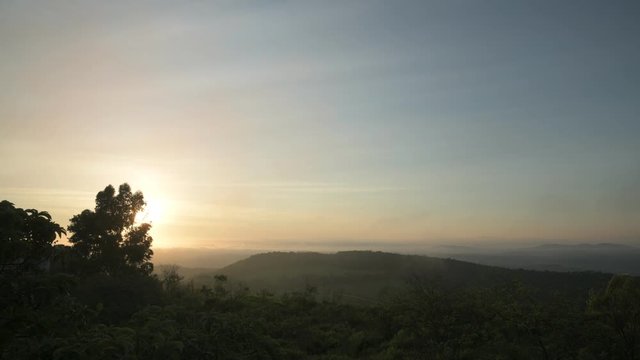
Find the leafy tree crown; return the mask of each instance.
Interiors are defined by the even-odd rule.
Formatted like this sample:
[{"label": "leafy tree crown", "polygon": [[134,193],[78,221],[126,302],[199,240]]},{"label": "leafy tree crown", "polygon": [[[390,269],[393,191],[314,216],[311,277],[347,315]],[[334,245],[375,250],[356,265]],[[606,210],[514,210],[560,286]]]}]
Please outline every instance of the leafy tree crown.
[{"label": "leafy tree crown", "polygon": [[69,239],[75,249],[85,261],[86,271],[106,273],[112,275],[134,272],[150,274],[153,269],[153,265],[150,261],[153,254],[151,248],[152,238],[149,234],[151,227],[150,223],[135,224],[136,213],[143,210],[146,204],[142,192],[132,192],[131,187],[126,183],[119,186],[117,194],[114,187],[110,184],[96,195],[96,203],[95,210],[85,210],[71,218],[68,229],[72,234]]}]

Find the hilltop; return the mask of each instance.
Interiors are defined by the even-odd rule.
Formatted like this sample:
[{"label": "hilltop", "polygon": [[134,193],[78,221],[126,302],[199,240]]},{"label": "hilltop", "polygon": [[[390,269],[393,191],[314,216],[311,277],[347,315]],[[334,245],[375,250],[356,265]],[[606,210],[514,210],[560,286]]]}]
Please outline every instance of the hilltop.
[{"label": "hilltop", "polygon": [[264,290],[277,293],[300,291],[310,286],[315,287],[324,298],[349,300],[358,299],[365,301],[375,301],[385,294],[389,294],[404,288],[411,282],[422,282],[435,283],[450,288],[487,288],[517,282],[547,294],[558,292],[573,296],[585,296],[591,288],[603,287],[610,278],[609,274],[593,272],[559,272],[501,268],[445,258],[366,251],[345,251],[332,254],[309,252],[273,252],[254,255],[217,270],[203,273],[192,278],[197,285],[213,283],[215,274],[225,274],[233,283],[240,283],[255,291]]}]

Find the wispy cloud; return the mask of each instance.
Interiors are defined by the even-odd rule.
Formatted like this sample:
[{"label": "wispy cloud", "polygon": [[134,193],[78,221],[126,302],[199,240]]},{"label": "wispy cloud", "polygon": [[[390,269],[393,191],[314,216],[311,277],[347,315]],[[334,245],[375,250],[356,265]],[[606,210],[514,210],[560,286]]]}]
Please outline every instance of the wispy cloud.
[{"label": "wispy cloud", "polygon": [[268,182],[264,183],[256,182],[239,182],[235,183],[211,184],[206,186],[214,188],[232,188],[265,189],[270,191],[285,192],[298,192],[321,193],[371,193],[390,192],[406,190],[408,188],[393,186],[357,185],[341,183],[319,182]]}]

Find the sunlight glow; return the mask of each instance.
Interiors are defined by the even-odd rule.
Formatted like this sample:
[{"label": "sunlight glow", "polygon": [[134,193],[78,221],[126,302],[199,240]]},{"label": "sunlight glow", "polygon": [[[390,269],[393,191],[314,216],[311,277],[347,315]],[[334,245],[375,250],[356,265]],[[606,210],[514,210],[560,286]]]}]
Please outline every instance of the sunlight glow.
[{"label": "sunlight glow", "polygon": [[147,200],[147,203],[143,210],[137,213],[135,221],[137,225],[144,223],[156,224],[162,221],[163,216],[165,207],[164,208],[163,202],[156,199],[152,200]]}]

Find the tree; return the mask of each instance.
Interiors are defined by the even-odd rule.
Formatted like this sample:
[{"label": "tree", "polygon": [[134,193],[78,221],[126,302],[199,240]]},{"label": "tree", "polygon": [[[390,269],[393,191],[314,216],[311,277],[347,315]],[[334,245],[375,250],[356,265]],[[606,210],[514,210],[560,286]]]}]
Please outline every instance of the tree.
[{"label": "tree", "polygon": [[13,203],[3,200],[0,204],[0,273],[11,272],[22,272],[42,269],[48,265],[52,254],[53,244],[57,238],[67,233],[62,227],[51,220],[51,216],[46,212],[41,212],[35,209],[26,209],[16,208]]},{"label": "tree", "polygon": [[603,321],[603,323],[616,340],[614,347],[613,352],[617,357],[632,360],[640,359],[640,281],[635,277],[627,275],[614,275],[605,290],[599,293],[593,293],[588,302],[588,312]]},{"label": "tree", "polygon": [[145,203],[143,195],[140,191],[133,193],[129,185],[125,183],[119,186],[117,195],[113,186],[108,186],[97,194],[95,210],[85,210],[71,219],[68,229],[72,234],[69,240],[73,245],[73,249],[78,252],[84,260],[86,266],[85,271],[110,275],[118,275],[132,273],[150,274],[154,268],[150,260],[153,254],[151,249],[152,237],[148,234],[152,226],[147,223],[135,224],[136,214],[144,209]]},{"label": "tree", "polygon": [[185,278],[179,274],[179,267],[176,265],[168,265],[161,268],[161,282],[163,287],[169,294],[173,296],[178,294],[180,286],[180,282]]}]

